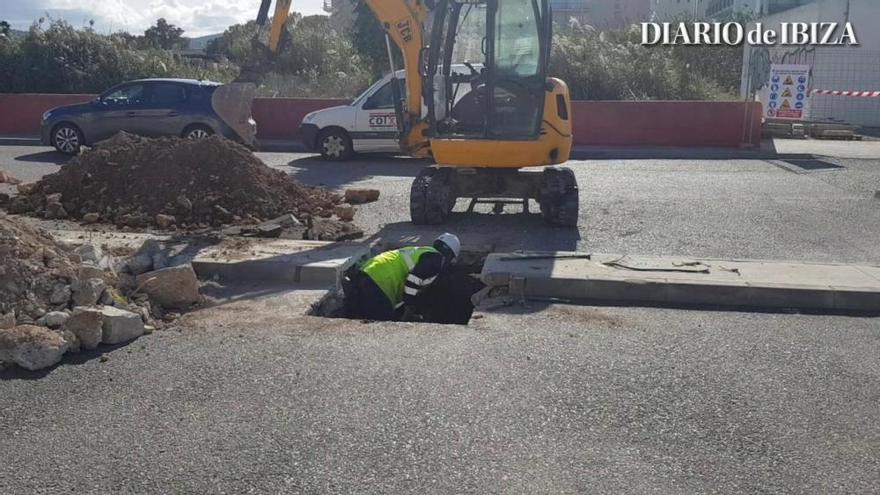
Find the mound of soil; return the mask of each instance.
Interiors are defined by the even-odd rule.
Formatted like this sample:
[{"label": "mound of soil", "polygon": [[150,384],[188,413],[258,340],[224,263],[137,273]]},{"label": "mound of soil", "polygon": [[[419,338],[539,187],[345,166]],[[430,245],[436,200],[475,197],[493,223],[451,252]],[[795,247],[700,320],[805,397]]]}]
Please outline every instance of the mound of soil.
[{"label": "mound of soil", "polygon": [[235,224],[253,224],[291,213],[304,223],[315,217],[330,217],[342,198],[326,189],[301,185],[281,171],[271,169],[243,146],[217,136],[198,141],[175,138],[150,139],[121,133],[67,163],[59,172],[47,176],[29,188],[20,189],[21,195],[14,199],[9,209],[15,213],[32,213],[48,218],[71,218],[91,223],[100,222],[138,228],[154,225],[164,228],[172,226],[188,229]]},{"label": "mound of soil", "polygon": [[48,233],[35,229],[0,212],[0,314],[12,313],[27,316],[32,319],[39,318],[51,305],[50,300],[54,290],[70,283],[75,274],[75,267],[67,250],[56,242]]}]

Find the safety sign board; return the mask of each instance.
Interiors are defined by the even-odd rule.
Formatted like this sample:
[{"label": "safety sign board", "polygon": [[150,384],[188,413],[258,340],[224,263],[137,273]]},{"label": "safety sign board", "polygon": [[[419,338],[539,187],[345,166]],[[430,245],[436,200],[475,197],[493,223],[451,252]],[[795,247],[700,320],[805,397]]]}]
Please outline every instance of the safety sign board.
[{"label": "safety sign board", "polygon": [[809,80],[811,68],[809,65],[781,64],[771,64],[770,79],[762,97],[766,118],[807,120],[809,112]]}]

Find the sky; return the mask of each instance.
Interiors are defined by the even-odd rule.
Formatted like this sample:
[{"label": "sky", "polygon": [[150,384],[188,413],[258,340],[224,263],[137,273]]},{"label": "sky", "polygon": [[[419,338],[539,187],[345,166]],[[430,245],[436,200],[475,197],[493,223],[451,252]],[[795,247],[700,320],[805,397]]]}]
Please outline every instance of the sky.
[{"label": "sky", "polygon": [[[48,14],[54,19],[63,19],[75,26],[85,26],[93,18],[96,31],[107,33],[122,30],[140,34],[161,17],[185,30],[185,36],[192,37],[221,33],[230,25],[255,19],[261,0],[0,0],[0,20],[5,20],[17,29],[27,29],[33,21]],[[323,13],[323,0],[293,0],[293,10],[307,15]]]}]

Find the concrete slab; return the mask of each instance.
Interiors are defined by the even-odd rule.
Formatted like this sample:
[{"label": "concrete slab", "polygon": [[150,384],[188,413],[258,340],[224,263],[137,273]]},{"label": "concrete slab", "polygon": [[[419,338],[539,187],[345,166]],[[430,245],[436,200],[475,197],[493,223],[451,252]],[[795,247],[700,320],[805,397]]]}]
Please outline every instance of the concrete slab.
[{"label": "concrete slab", "polygon": [[370,246],[363,244],[289,240],[240,240],[238,245],[226,243],[201,249],[192,261],[194,269],[200,278],[211,278],[218,276],[226,281],[295,283],[313,286],[331,287],[338,283],[339,275],[360,258],[369,254]]},{"label": "concrete slab", "polygon": [[880,267],[848,264],[830,264],[784,261],[693,259],[595,254],[586,260],[585,253],[541,253],[492,254],[487,259],[482,272],[483,282],[491,286],[506,286],[513,280],[523,279],[523,292],[526,297],[546,297],[577,300],[596,300],[669,304],[683,304],[855,311],[880,311]]}]

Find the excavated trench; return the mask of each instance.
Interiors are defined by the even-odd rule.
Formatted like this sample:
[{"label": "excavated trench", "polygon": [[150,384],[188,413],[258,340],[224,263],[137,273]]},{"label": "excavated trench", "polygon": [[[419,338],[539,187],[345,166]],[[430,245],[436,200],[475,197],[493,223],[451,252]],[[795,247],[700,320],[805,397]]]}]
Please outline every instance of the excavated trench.
[{"label": "excavated trench", "polygon": [[[470,298],[485,287],[479,277],[483,265],[482,258],[479,262],[456,265],[444,275],[437,279],[427,291],[423,297],[424,305],[420,306],[419,311],[422,317],[421,322],[428,323],[458,325],[468,325],[475,309]],[[330,318],[345,319],[344,297],[340,291],[332,290],[310,309],[309,315]]]}]

